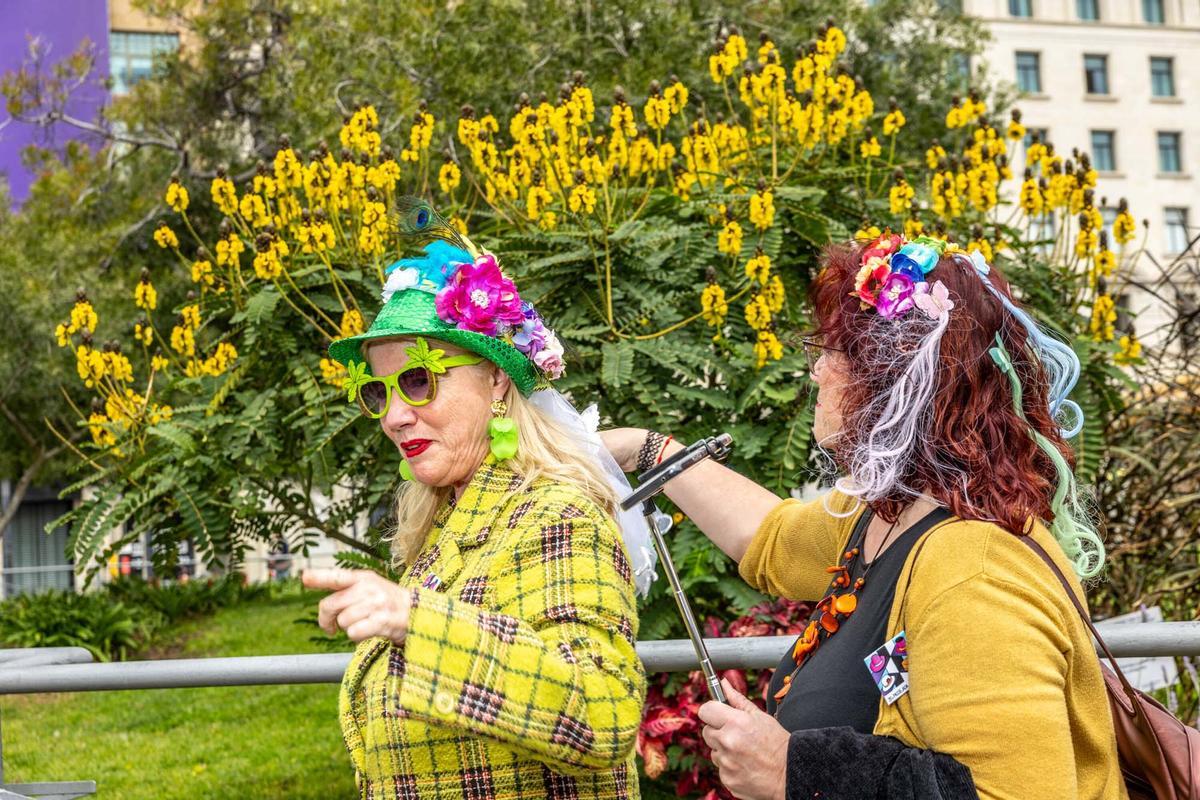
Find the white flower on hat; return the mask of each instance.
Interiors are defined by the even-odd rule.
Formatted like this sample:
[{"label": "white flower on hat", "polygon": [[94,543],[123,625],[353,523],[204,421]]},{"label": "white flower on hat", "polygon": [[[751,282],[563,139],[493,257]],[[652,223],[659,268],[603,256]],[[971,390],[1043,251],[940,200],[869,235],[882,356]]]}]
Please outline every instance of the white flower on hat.
[{"label": "white flower on hat", "polygon": [[382,291],[383,302],[387,303],[395,292],[409,289],[414,287],[420,282],[420,271],[416,268],[404,268],[392,271],[388,276]]}]

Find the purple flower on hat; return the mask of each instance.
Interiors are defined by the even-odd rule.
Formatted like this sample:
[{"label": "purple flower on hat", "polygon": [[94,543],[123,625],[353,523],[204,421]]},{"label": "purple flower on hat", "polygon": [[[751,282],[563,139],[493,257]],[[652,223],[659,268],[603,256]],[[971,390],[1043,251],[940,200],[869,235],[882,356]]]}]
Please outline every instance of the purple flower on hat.
[{"label": "purple flower on hat", "polygon": [[458,328],[491,336],[497,335],[499,325],[521,326],[525,320],[521,301],[513,282],[501,272],[495,259],[491,254],[485,254],[472,264],[464,264],[455,271],[444,288],[436,296],[436,311],[441,320],[455,324]]},{"label": "purple flower on hat", "polygon": [[545,346],[546,338],[550,333],[531,303],[522,303],[522,310],[524,319],[513,335],[512,340],[514,346],[530,360],[534,360],[538,354]]},{"label": "purple flower on hat", "polygon": [[876,311],[885,319],[892,320],[902,315],[912,308],[914,304],[912,297],[915,283],[904,273],[894,272],[883,283],[876,300]]}]

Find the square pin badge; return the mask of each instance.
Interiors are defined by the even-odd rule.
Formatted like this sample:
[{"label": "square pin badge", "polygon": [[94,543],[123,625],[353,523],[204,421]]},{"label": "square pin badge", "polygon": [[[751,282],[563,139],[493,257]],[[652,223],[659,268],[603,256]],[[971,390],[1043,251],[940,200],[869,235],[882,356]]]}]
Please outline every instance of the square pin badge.
[{"label": "square pin badge", "polygon": [[864,659],[875,683],[887,704],[891,705],[909,690],[908,674],[907,645],[904,631],[902,631]]}]

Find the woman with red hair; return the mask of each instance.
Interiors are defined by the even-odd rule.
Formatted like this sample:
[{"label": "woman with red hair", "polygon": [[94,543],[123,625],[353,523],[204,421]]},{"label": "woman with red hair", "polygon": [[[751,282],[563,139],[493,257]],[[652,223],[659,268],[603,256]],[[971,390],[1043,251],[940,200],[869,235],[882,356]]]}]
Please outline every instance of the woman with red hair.
[{"label": "woman with red hair", "polygon": [[[1078,376],[1079,361],[1067,346],[1046,334],[1012,300],[1007,282],[976,253],[969,255],[939,240],[886,234],[875,241],[830,247],[811,290],[817,330],[805,342],[818,391],[813,436],[838,467],[839,476],[830,492],[810,502],[784,499],[717,463],[705,462],[666,485],[669,497],[731,558],[749,585],[775,596],[819,600],[805,631],[774,672],[765,713],[726,684],[730,705],[707,703],[700,711],[712,757],[728,790],[743,800],[862,797],[1102,798],[1125,798],[1105,687],[1089,634],[1057,578],[1023,536],[1047,551],[1064,572],[1085,580],[1098,574],[1105,558],[1102,544],[1078,499],[1067,440],[1081,429],[1082,413],[1067,396]],[[624,468],[642,471],[681,446],[658,433],[626,428],[605,432],[605,443]]]}]

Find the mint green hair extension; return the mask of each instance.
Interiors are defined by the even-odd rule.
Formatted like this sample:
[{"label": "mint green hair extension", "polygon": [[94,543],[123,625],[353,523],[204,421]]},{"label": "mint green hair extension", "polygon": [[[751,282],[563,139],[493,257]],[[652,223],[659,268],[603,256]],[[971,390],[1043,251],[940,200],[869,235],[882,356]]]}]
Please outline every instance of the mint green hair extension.
[{"label": "mint green hair extension", "polygon": [[[1053,518],[1049,529],[1071,562],[1076,573],[1082,580],[1094,577],[1102,570],[1105,558],[1104,545],[1080,498],[1074,474],[1059,450],[1042,434],[1030,425],[1029,430],[1036,444],[1053,462],[1058,478],[1057,486],[1051,504]],[[1018,416],[1028,424],[1023,408],[1021,383],[1000,335],[996,333],[996,347],[989,350],[992,359],[1007,377],[1012,390],[1014,408]]]}]

